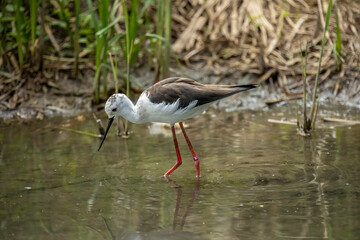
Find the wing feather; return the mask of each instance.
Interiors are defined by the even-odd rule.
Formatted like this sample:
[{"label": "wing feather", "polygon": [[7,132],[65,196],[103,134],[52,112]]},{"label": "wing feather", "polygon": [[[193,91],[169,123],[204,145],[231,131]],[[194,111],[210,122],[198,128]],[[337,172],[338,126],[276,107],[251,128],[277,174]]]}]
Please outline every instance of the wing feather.
[{"label": "wing feather", "polygon": [[257,84],[239,85],[210,85],[202,84],[191,79],[176,77],[165,79],[153,85],[153,86],[146,90],[146,94],[150,101],[154,103],[160,103],[164,102],[167,104],[171,104],[175,102],[179,99],[180,102],[179,107],[184,108],[188,106],[193,101],[197,100],[197,105],[194,107],[213,102],[237,93],[251,89],[257,87]]}]

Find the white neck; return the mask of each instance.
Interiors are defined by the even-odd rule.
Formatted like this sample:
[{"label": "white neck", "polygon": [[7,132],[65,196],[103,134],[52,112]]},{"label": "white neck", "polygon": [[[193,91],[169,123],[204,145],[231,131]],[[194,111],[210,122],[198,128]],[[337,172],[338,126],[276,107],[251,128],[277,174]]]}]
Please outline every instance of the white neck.
[{"label": "white neck", "polygon": [[137,109],[133,103],[125,94],[122,103],[122,107],[118,110],[120,111],[119,114],[120,115],[129,121],[133,123],[139,123],[139,114],[137,110]]}]

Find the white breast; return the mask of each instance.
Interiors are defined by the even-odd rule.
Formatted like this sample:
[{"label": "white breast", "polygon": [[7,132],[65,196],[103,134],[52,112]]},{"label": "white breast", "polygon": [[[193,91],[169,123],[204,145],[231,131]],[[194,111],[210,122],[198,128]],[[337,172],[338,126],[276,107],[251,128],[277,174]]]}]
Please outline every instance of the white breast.
[{"label": "white breast", "polygon": [[193,117],[201,113],[208,108],[212,104],[207,104],[195,107],[197,100],[190,103],[187,107],[183,108],[179,108],[180,98],[175,102],[171,104],[167,104],[164,102],[157,104],[150,101],[147,96],[143,93],[138,100],[135,106],[136,111],[139,115],[139,123],[152,122],[157,122],[173,124],[180,122]]}]

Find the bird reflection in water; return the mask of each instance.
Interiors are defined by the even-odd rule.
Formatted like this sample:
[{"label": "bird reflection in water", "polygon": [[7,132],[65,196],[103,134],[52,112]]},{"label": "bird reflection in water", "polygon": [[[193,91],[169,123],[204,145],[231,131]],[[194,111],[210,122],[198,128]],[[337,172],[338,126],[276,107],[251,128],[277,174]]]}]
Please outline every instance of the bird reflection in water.
[{"label": "bird reflection in water", "polygon": [[[164,178],[176,192],[176,205],[174,213],[173,221],[173,225],[172,229],[158,229],[146,232],[142,232],[138,231],[134,232],[129,232],[122,236],[121,239],[126,240],[132,240],[137,239],[141,240],[150,239],[162,239],[177,240],[190,239],[195,240],[199,239],[204,239],[202,235],[198,233],[186,231],[183,230],[186,224],[187,217],[191,212],[191,210],[199,195],[200,187],[200,179],[198,178],[196,179],[194,187],[192,191],[192,195],[190,201],[186,204],[184,209],[180,208],[184,199],[183,191],[183,187],[179,185],[168,176]],[[105,224],[113,240],[117,238],[113,233],[104,219]]]},{"label": "bird reflection in water", "polygon": [[[177,194],[175,211],[174,213],[173,226],[173,230],[183,230],[183,228],[186,222],[186,219],[192,207],[199,195],[200,187],[200,178],[196,179],[194,188],[192,193],[192,197],[188,204],[186,205],[184,213],[182,216],[183,217],[179,216],[179,212],[182,200],[183,190],[181,186],[179,185],[173,180],[170,177],[166,176],[165,178],[168,183],[171,183],[172,187],[176,190]],[[182,221],[178,222],[178,220],[180,217]]]}]

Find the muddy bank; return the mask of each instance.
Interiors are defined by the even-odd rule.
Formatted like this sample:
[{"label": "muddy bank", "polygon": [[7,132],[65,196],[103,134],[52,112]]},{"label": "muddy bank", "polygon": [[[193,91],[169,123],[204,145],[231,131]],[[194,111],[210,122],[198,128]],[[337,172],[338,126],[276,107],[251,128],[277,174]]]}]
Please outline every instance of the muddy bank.
[{"label": "muddy bank", "polygon": [[[102,110],[105,97],[102,99],[102,103],[94,105],[92,101],[92,84],[93,76],[89,76],[79,81],[63,76],[54,80],[50,85],[48,82],[41,84],[35,85],[31,82],[26,85],[21,85],[22,88],[17,97],[10,98],[15,107],[10,110],[4,109],[0,109],[0,118],[10,121],[16,119],[20,120],[33,119],[43,119],[44,117],[65,116],[74,116],[80,113],[85,112],[94,111],[103,114]],[[258,89],[235,97],[226,102],[233,101],[233,104],[240,104],[242,108],[255,109],[260,109],[268,105],[274,104],[282,104],[285,102],[301,99],[301,92],[293,93],[288,93],[284,91],[282,87],[276,79],[270,77],[268,80],[263,82]],[[319,87],[320,97],[320,108],[323,101],[329,104],[335,103],[346,106],[359,108],[360,104],[360,78],[357,72],[350,72],[345,76],[349,79],[342,81],[342,86],[337,95],[333,94],[337,79],[336,77],[330,77],[325,81],[321,82]],[[192,78],[204,83],[221,84],[243,84],[256,82],[257,75],[249,73],[243,74],[239,72],[215,75],[211,69],[193,69],[186,67],[180,68],[171,68],[171,76],[180,76]],[[135,72],[132,90],[132,100],[135,102],[141,90],[151,85],[154,77],[154,73],[145,69],[141,69],[133,72]],[[109,80],[108,85],[110,90],[110,94],[114,92],[114,83]],[[27,98],[21,98],[22,94]],[[311,90],[309,87],[308,91],[310,94]],[[36,78],[33,82],[39,81]],[[1,96],[2,100],[6,97]]]}]

